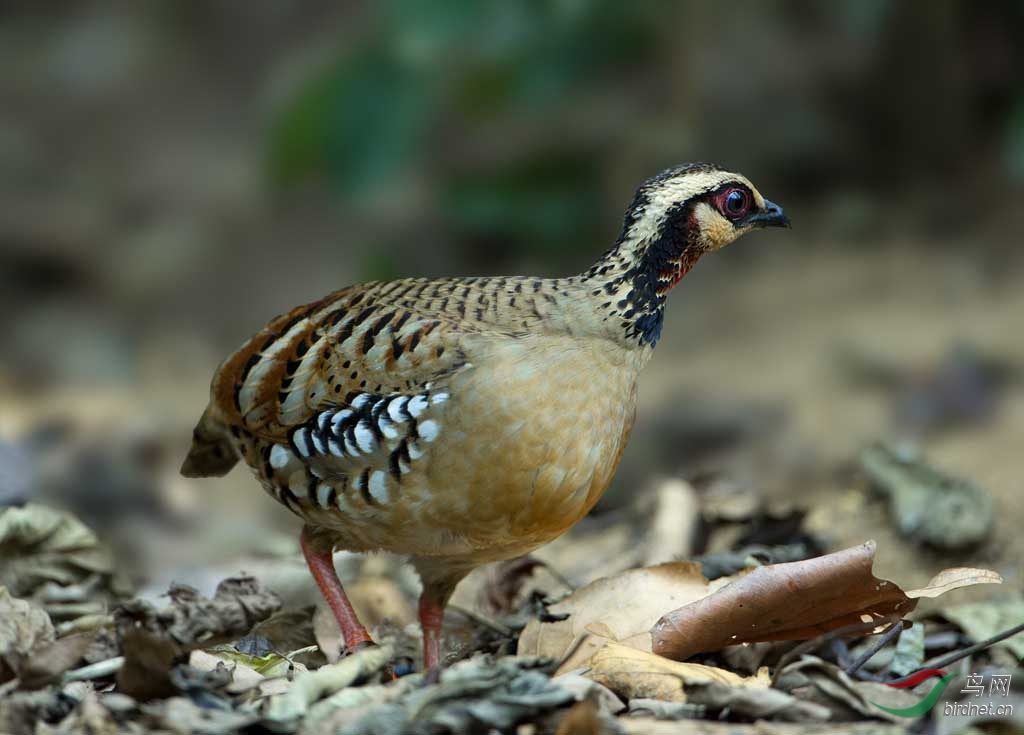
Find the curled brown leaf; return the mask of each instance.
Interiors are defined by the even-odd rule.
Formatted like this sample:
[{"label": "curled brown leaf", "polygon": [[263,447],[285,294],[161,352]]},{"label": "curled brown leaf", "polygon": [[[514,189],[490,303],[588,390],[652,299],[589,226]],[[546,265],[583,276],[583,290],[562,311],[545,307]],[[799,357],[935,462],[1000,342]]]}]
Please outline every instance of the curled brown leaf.
[{"label": "curled brown leaf", "polygon": [[862,545],[809,560],[760,567],[736,579],[716,592],[664,615],[651,629],[654,652],[680,661],[700,652],[711,651],[735,644],[779,640],[804,640],[859,623],[867,625],[903,617],[916,608],[918,596],[937,594],[961,586],[1002,581],[997,574],[983,570],[948,570],[938,575],[924,592],[906,593],[894,583],[876,578],[871,572],[876,545],[870,541]]}]

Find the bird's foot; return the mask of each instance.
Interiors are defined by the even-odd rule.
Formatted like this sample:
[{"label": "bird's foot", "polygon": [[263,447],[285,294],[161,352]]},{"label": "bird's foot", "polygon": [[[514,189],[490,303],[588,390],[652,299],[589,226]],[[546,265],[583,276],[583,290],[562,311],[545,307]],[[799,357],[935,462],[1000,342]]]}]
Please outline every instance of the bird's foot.
[{"label": "bird's foot", "polygon": [[372,640],[362,640],[351,646],[345,645],[342,646],[340,652],[340,658],[344,658],[348,656],[353,655],[361,651],[375,647],[378,645]]},{"label": "bird's foot", "polygon": [[[364,640],[358,642],[351,646],[343,645],[340,650],[339,655],[339,660],[343,659],[369,649],[375,648],[379,645],[372,640]],[[387,683],[399,679],[395,672],[395,667],[393,662],[389,662],[380,670],[379,674],[381,683]]]},{"label": "bird's foot", "polygon": [[423,680],[423,685],[431,685],[439,683],[441,677],[442,667],[439,663],[426,669],[424,673]]}]

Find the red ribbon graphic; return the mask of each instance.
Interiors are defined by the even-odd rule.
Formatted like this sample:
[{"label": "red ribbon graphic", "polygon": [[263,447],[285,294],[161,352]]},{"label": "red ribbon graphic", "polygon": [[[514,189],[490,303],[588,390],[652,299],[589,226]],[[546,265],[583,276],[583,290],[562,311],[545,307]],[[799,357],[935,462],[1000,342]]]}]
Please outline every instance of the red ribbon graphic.
[{"label": "red ribbon graphic", "polygon": [[904,679],[894,682],[887,682],[888,686],[901,689],[908,688],[915,686],[921,682],[933,676],[945,676],[946,672],[939,669],[924,669],[909,676]]}]

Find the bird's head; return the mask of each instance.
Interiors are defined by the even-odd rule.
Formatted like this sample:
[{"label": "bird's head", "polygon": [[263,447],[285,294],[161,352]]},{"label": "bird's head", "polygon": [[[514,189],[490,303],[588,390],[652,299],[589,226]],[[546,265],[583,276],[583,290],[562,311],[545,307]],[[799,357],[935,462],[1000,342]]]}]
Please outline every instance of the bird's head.
[{"label": "bird's head", "polygon": [[667,170],[647,180],[640,186],[626,215],[620,240],[632,244],[631,253],[639,265],[643,262],[658,271],[659,278],[666,288],[673,287],[700,255],[722,248],[753,229],[768,227],[789,227],[790,223],[780,207],[764,198],[747,178],[709,164],[685,164]]},{"label": "bird's head", "polygon": [[710,164],[696,163],[673,167],[645,181],[639,188],[625,216],[622,233],[614,246],[585,276],[603,282],[601,289],[608,300],[608,316],[620,319],[628,338],[638,337],[640,344],[655,344],[660,332],[663,304],[666,295],[689,271],[704,253],[720,249],[751,230],[767,227],[789,227],[790,223],[780,207],[764,198],[747,178]]}]

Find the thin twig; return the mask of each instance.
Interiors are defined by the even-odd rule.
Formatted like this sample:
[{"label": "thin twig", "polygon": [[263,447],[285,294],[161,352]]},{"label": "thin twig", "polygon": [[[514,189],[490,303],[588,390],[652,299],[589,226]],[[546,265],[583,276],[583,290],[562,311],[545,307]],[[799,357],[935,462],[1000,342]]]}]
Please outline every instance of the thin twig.
[{"label": "thin twig", "polygon": [[983,650],[997,643],[1014,636],[1024,631],[1024,622],[1014,627],[964,649],[942,656],[934,658],[922,664],[921,668],[942,668]]},{"label": "thin twig", "polygon": [[849,675],[854,673],[864,665],[886,645],[894,639],[903,629],[902,620],[897,620],[890,625],[869,648],[846,669],[846,673]]},{"label": "thin twig", "polygon": [[508,627],[470,610],[454,605],[449,605],[447,609],[462,615],[471,621],[476,623],[506,637],[510,637],[514,635],[514,631]]},{"label": "thin twig", "polygon": [[855,623],[835,629],[813,639],[804,642],[796,646],[781,657],[777,665],[772,681],[773,686],[783,669],[790,663],[805,654],[834,639],[842,637],[868,633],[886,621],[893,622],[892,618],[886,617],[880,621],[862,622]]},{"label": "thin twig", "polygon": [[834,656],[839,667],[844,669],[850,665],[851,661],[851,652],[845,640],[837,637],[830,642],[830,647],[831,651]]},{"label": "thin twig", "polygon": [[575,589],[569,580],[550,563],[542,560],[538,559],[539,565],[545,569],[551,576],[571,593]]}]

